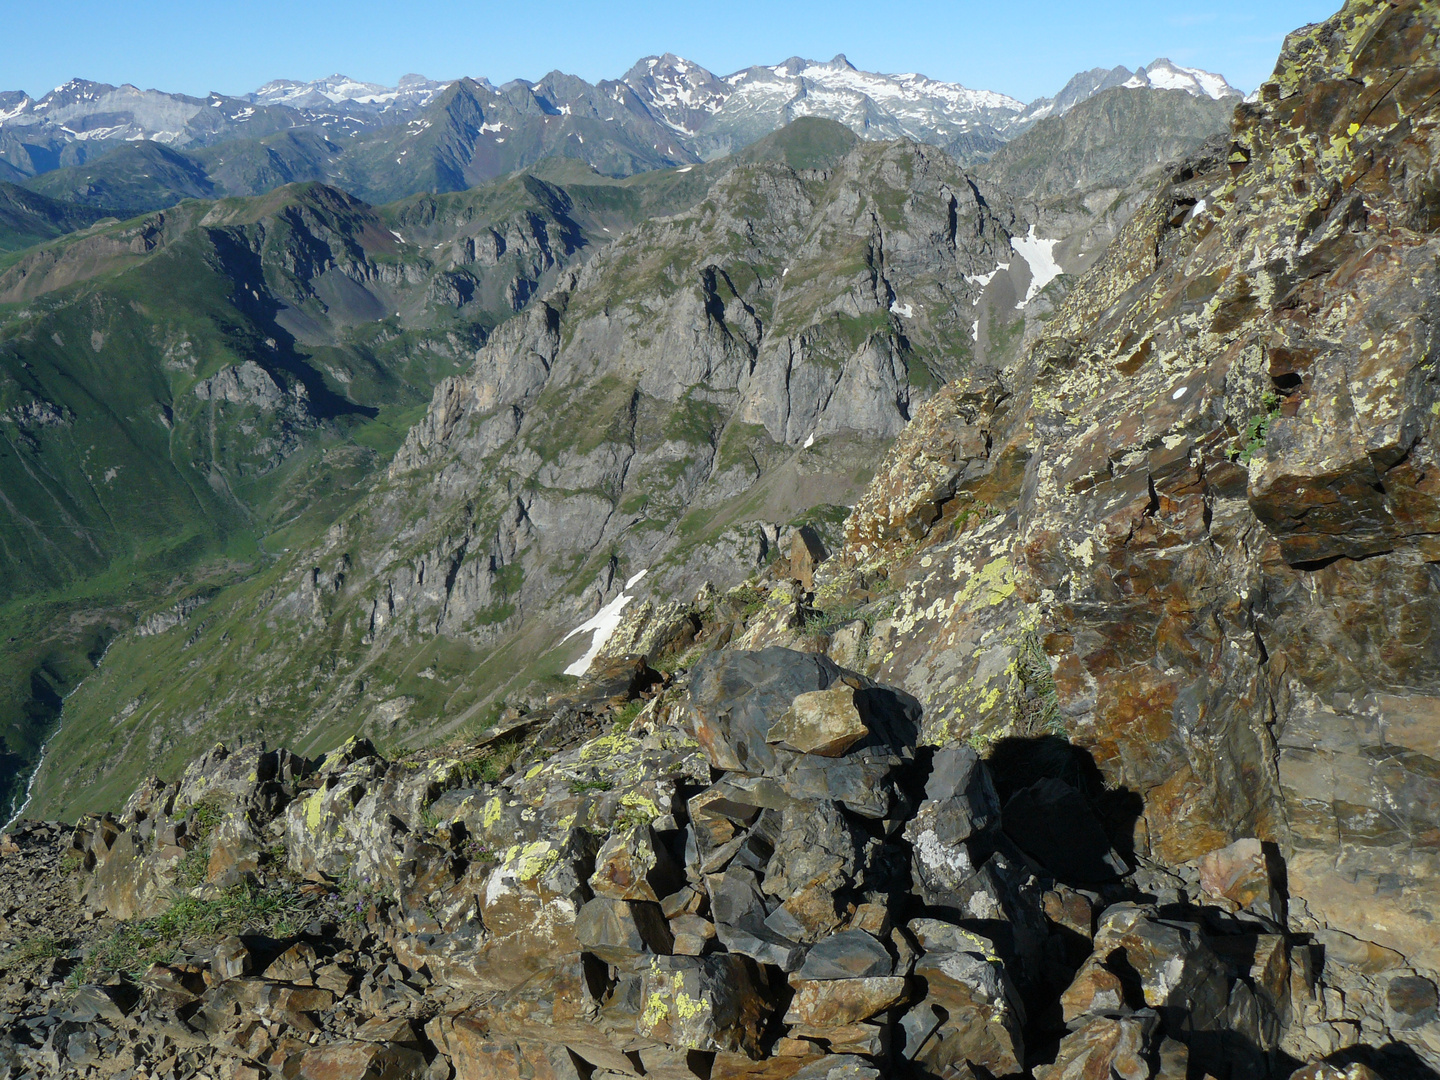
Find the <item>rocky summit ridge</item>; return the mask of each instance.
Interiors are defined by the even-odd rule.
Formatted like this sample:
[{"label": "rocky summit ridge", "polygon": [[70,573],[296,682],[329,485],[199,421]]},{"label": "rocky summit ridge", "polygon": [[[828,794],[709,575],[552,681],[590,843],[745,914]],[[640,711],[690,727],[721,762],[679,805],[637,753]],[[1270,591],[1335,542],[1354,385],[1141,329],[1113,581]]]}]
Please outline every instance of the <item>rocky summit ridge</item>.
[{"label": "rocky summit ridge", "polygon": [[[604,598],[634,589],[578,682],[517,700],[482,729],[421,750],[349,738],[318,754],[233,739],[73,824],[20,822],[0,839],[0,1066],[11,1075],[339,1080],[490,1078],[834,1080],[891,1077],[1421,1079],[1440,1070],[1440,940],[1434,929],[1440,714],[1436,334],[1440,257],[1440,6],[1428,0],[1350,0],[1336,16],[1289,35],[1273,77],[1237,109],[1226,139],[1173,164],[1092,267],[1054,297],[1017,351],[983,352],[904,398],[908,418],[889,445],[843,521],[795,520],[774,534],[759,573],[723,590],[617,556],[601,570]],[[701,197],[561,274],[542,302],[496,329],[472,371],[442,383],[386,479],[357,513],[394,521],[400,546],[380,560],[342,526],[285,567],[311,572],[256,594],[248,611],[293,611],[319,636],[383,637],[396,591],[369,590],[378,570],[432,621],[446,618],[444,594],[491,597],[461,573],[486,508],[465,489],[478,476],[514,472],[512,541],[543,520],[530,509],[590,497],[567,473],[613,485],[678,435],[631,439],[670,388],[652,363],[605,401],[587,388],[583,417],[611,422],[602,441],[532,463],[524,442],[586,430],[544,388],[580,386],[600,355],[645,355],[644,326],[686,343],[702,398],[791,452],[823,428],[824,410],[797,415],[780,393],[746,396],[781,347],[790,373],[812,357],[838,392],[848,372],[906,371],[951,324],[941,295],[959,276],[983,298],[995,259],[1037,242],[1019,217],[998,219],[929,147],[829,139],[812,123],[807,137],[735,166]],[[809,245],[851,254],[827,275],[738,273]],[[408,475],[456,511],[397,520]],[[849,320],[875,317],[838,368],[817,361]],[[264,614],[229,623],[235,651],[264,644]],[[676,275],[657,311],[622,284]],[[884,425],[901,406],[898,374],[867,418]],[[512,550],[499,545],[473,562],[496,581]],[[463,557],[433,561],[429,537],[448,533]],[[417,206],[395,231],[428,227],[434,207]],[[301,655],[306,685],[327,672]],[[938,249],[955,267],[927,277]],[[531,567],[503,587],[535,588]]]}]

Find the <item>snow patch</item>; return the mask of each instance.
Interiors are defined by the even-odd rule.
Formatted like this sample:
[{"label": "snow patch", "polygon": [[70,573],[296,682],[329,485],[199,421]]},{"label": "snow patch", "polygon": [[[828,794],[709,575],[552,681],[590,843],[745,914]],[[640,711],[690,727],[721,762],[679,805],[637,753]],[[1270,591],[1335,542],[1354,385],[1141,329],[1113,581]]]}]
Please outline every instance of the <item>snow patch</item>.
[{"label": "snow patch", "polygon": [[626,592],[647,575],[648,570],[642,570],[627,581],[624,589],[593,616],[569,632],[562,640],[562,644],[575,635],[586,632],[593,632],[590,647],[583,656],[564,669],[565,674],[583,676],[608,639],[619,626],[624,608],[635,598]]},{"label": "snow patch", "polygon": [[801,447],[807,449],[814,445],[815,439],[813,431],[807,438]]},{"label": "snow patch", "polygon": [[1011,238],[1011,246],[1026,262],[1031,269],[1032,280],[1024,298],[1016,305],[1016,309],[1022,309],[1047,285],[1063,272],[1054,259],[1053,251],[1059,239],[1041,239],[1036,237],[1036,226],[1032,224],[1025,238]]},{"label": "snow patch", "polygon": [[904,318],[909,318],[913,317],[913,307],[908,303],[901,305],[898,300],[891,303],[889,311]]},{"label": "snow patch", "polygon": [[998,263],[995,269],[986,274],[980,275],[964,275],[965,280],[977,285],[983,290],[994,278],[1000,271],[1008,271],[1010,263]]}]

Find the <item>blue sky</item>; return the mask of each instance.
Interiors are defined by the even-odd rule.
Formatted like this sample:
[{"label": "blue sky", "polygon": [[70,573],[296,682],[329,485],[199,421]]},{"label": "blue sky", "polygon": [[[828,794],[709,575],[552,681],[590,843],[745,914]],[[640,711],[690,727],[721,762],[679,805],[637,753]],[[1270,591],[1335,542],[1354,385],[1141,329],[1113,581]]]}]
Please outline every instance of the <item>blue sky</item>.
[{"label": "blue sky", "polygon": [[421,0],[383,3],[373,0],[247,0],[242,5],[173,0],[49,0],[45,4],[9,2],[0,44],[0,87],[40,94],[74,76],[189,93],[243,93],[274,77],[311,79],[339,71],[360,79],[390,84],[411,70],[437,78],[484,75],[497,83],[515,77],[537,79],[554,67],[593,80],[619,76],[640,56],[672,50],[723,74],[753,63],[774,63],[796,54],[823,61],[842,51],[860,68],[889,72],[913,71],[1027,99],[1055,92],[1074,71],[1095,66],[1137,66],[1158,56],[1217,71],[1248,91],[1270,73],[1285,32],[1333,13],[1340,0],[1198,0],[1184,5],[1142,0],[1103,3],[1084,0],[917,0],[902,4],[833,0],[727,0],[723,3],[653,0],[626,3],[561,0],[540,4]]}]

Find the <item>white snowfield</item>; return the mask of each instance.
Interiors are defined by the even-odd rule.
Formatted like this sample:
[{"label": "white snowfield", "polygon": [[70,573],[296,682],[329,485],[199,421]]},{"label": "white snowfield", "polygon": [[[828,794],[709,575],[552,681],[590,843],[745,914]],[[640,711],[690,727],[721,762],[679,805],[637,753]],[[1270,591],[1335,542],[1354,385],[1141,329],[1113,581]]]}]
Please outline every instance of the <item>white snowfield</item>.
[{"label": "white snowfield", "polygon": [[1162,58],[1141,69],[1123,86],[1131,88],[1179,89],[1196,96],[1204,96],[1216,100],[1231,96],[1239,98],[1240,94],[1223,76],[1199,69],[1176,65],[1167,59]]},{"label": "white snowfield", "polygon": [[1059,241],[1055,239],[1041,239],[1036,236],[1036,227],[1032,224],[1026,237],[1022,238],[1011,237],[1011,246],[1030,267],[1032,279],[1025,297],[1015,305],[1017,309],[1023,309],[1047,285],[1063,272],[1054,259],[1053,250]]},{"label": "white snowfield", "polygon": [[406,76],[395,88],[361,81],[342,74],[335,74],[326,78],[307,82],[292,80],[273,80],[248,96],[249,100],[263,105],[284,105],[297,108],[312,108],[319,105],[321,99],[331,104],[352,103],[374,106],[384,106],[402,102],[413,107],[421,107],[448,86],[450,82],[434,82],[419,76]]},{"label": "white snowfield", "polygon": [[593,616],[569,632],[562,640],[562,644],[575,635],[586,632],[593,632],[590,646],[585,654],[563,670],[566,675],[583,676],[608,639],[619,625],[624,608],[635,598],[627,591],[647,575],[648,570],[642,570],[627,581],[623,590]]}]

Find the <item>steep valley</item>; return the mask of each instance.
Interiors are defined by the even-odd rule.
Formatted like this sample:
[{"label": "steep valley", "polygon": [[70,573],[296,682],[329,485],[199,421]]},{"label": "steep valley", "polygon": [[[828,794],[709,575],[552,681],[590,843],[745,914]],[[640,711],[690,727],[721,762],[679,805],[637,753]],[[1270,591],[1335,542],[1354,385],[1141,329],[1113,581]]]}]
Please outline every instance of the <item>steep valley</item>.
[{"label": "steep valley", "polygon": [[665,173],[620,184],[583,171],[569,187],[524,175],[472,193],[412,200],[381,211],[319,184],[288,187],[258,199],[186,204],[130,222],[98,225],[22,255],[0,278],[7,314],[0,335],[0,430],[4,435],[0,488],[9,510],[0,529],[6,553],[4,676],[5,799],[13,796],[60,704],[116,632],[179,603],[192,605],[264,565],[286,547],[322,533],[398,446],[439,380],[462,368],[493,328],[554,282],[563,269],[647,214],[693,201],[705,191],[702,178]]},{"label": "steep valley", "polygon": [[[860,143],[836,124],[800,121],[693,182],[706,196],[686,211],[628,231],[495,332],[466,374],[440,381],[426,417],[415,426],[373,489],[313,544],[300,547],[245,585],[216,597],[188,628],[116,642],[103,668],[67,704],[67,722],[36,785],[34,809],[76,811],[101,791],[119,799],[142,761],[182,762],[216,737],[280,737],[315,751],[357,732],[392,746],[432,740],[491,719],[510,697],[550,685],[584,648],[558,640],[644,570],[646,589],[686,597],[706,583],[728,588],[774,558],[781,531],[809,522],[832,535],[884,450],[921,402],[972,364],[1004,363],[1006,353],[987,357],[974,329],[979,319],[1006,320],[1005,346],[1017,349],[1024,317],[1012,309],[1026,278],[997,271],[1022,225],[982,200],[965,174],[944,155],[910,144]],[[396,212],[397,231],[427,247],[435,227],[421,203]]]}]

